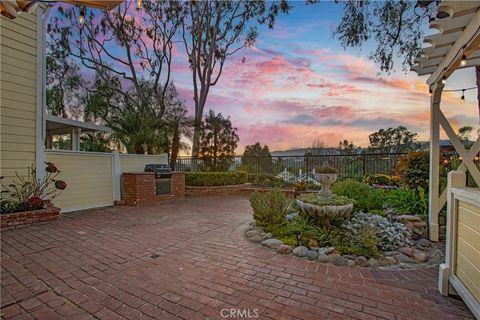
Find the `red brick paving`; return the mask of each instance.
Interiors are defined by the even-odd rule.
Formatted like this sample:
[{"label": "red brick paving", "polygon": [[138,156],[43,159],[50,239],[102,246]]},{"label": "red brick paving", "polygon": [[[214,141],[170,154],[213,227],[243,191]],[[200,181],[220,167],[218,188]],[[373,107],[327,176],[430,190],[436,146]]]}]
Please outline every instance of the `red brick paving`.
[{"label": "red brick paving", "polygon": [[245,241],[243,231],[251,216],[248,200],[240,197],[189,198],[140,208],[122,207],[91,210],[64,215],[57,221],[1,232],[1,311],[3,319],[222,319],[221,309],[250,309],[250,315],[255,317],[254,308],[259,313],[258,319],[437,319],[460,319],[473,317],[462,302],[440,296],[436,290],[437,268],[414,271],[371,271],[367,269],[339,267],[282,256]]}]

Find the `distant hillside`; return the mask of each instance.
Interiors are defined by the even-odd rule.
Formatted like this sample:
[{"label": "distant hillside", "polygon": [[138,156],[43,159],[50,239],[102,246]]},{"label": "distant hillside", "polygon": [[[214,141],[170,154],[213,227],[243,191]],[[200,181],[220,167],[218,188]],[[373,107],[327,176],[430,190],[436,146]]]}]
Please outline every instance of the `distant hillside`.
[{"label": "distant hillside", "polygon": [[309,152],[313,155],[335,155],[340,154],[338,150],[335,149],[337,148],[300,148],[298,149],[294,149],[282,151],[275,151],[271,152],[271,155],[275,157],[276,156],[303,156],[306,154],[305,153]]}]

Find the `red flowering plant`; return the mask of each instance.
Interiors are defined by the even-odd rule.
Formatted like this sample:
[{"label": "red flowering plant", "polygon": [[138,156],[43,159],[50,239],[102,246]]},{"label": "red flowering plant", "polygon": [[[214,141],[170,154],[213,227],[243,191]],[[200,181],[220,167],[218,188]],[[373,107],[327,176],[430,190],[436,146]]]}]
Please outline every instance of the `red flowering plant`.
[{"label": "red flowering plant", "polygon": [[38,179],[36,169],[33,165],[29,167],[27,176],[20,176],[16,171],[14,180],[9,184],[4,183],[4,177],[0,177],[1,188],[2,186],[0,201],[0,213],[8,213],[32,210],[37,210],[45,207],[63,190],[67,187],[66,183],[62,180],[56,179],[61,172],[52,162],[45,162],[45,175],[43,179]]}]

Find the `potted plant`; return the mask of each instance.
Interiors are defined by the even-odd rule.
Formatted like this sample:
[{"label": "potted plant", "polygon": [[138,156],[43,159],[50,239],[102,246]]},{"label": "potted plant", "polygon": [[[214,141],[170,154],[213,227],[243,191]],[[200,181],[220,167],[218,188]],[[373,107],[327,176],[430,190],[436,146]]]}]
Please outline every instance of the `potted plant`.
[{"label": "potted plant", "polygon": [[45,162],[45,175],[43,179],[38,179],[36,169],[33,165],[28,168],[28,174],[25,176],[20,176],[16,171],[15,176],[12,182],[6,185],[4,177],[0,177],[1,190],[0,197],[0,220],[2,229],[9,227],[37,222],[57,219],[60,211],[60,209],[53,206],[52,201],[60,192],[66,188],[66,183],[62,180],[57,179],[58,175],[61,173],[53,163],[49,162]]},{"label": "potted plant", "polygon": [[331,186],[337,179],[338,170],[336,168],[329,166],[326,162],[321,166],[317,166],[313,173],[314,178],[319,182],[321,186],[321,190],[319,191],[319,195],[323,197],[331,197],[332,195],[330,188]]}]

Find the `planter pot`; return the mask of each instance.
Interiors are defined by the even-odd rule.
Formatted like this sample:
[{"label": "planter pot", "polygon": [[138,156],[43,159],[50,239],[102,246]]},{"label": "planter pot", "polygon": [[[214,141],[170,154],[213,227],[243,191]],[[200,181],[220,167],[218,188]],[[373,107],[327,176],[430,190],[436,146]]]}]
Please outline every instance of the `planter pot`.
[{"label": "planter pot", "polygon": [[313,217],[319,218],[324,224],[328,225],[330,220],[339,219],[344,219],[349,218],[353,210],[353,204],[350,204],[338,206],[331,205],[323,206],[316,205],[307,203],[297,199],[297,203],[298,205],[304,213]]},{"label": "planter pot", "polygon": [[330,189],[331,185],[337,180],[337,174],[332,174],[314,173],[314,178],[319,182],[321,186],[321,190],[319,191],[319,195],[323,197],[331,197],[332,193]]},{"label": "planter pot", "polygon": [[60,211],[60,209],[53,206],[49,206],[42,209],[36,210],[19,212],[4,214],[0,214],[0,229],[4,229],[13,228],[25,225],[41,222],[49,221],[58,219]]}]

